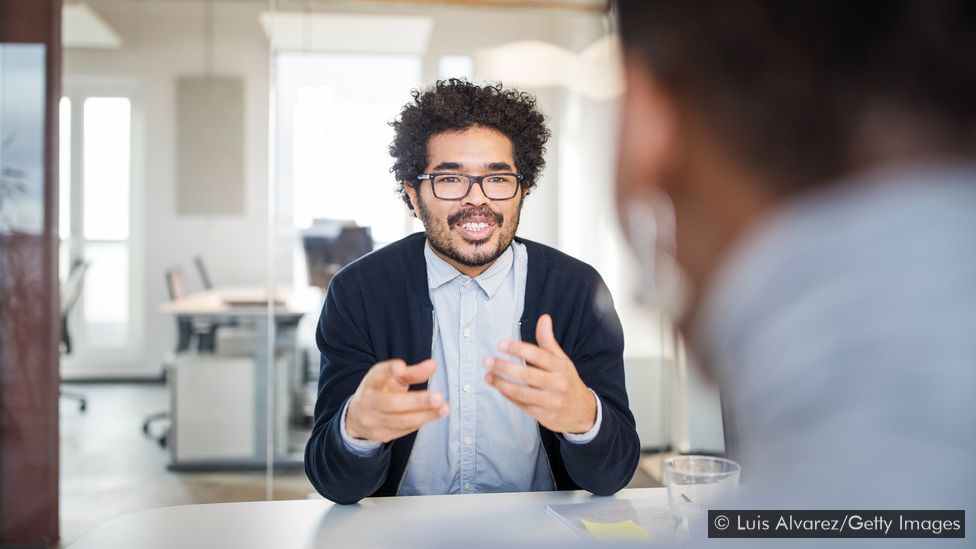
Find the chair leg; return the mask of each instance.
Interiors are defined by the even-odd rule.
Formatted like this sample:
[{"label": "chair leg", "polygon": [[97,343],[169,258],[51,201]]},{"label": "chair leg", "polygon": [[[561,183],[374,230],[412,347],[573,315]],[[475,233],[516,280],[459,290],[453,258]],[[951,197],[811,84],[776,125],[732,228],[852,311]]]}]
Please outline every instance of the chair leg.
[{"label": "chair leg", "polygon": [[160,412],[158,413],[152,414],[145,419],[142,427],[143,433],[156,441],[160,448],[166,448],[168,444],[168,440],[170,429],[168,425],[158,436],[154,436],[150,431],[151,424],[160,420],[169,419],[169,412]]},{"label": "chair leg", "polygon": [[151,424],[155,422],[169,417],[169,413],[164,411],[165,412],[160,412],[151,414],[145,418],[142,427],[143,434],[150,435],[150,428]]},{"label": "chair leg", "polygon": [[70,400],[74,400],[78,401],[79,407],[79,412],[85,412],[87,408],[87,397],[79,393],[60,391],[60,397],[66,398]]}]

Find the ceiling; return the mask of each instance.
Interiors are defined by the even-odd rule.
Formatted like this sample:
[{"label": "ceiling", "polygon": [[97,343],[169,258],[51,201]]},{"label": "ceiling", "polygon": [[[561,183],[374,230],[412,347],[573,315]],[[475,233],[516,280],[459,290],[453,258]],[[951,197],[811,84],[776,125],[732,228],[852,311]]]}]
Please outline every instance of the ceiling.
[{"label": "ceiling", "polygon": [[[272,5],[279,9],[295,9],[336,5],[360,5],[413,7],[418,6],[445,6],[449,7],[554,10],[596,12],[607,12],[608,0],[127,0],[133,2],[205,2],[212,1],[224,3],[230,2]],[[65,5],[83,4],[85,0],[64,0]]]}]

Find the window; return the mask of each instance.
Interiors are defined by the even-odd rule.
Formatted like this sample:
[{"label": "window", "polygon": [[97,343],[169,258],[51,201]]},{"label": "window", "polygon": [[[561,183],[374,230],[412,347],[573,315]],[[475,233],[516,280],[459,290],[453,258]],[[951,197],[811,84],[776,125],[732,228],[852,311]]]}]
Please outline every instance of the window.
[{"label": "window", "polygon": [[89,262],[78,303],[69,314],[70,318],[73,346],[85,353],[76,353],[105,364],[104,357],[90,351],[113,353],[133,348],[133,315],[131,237],[132,101],[128,96],[103,93],[107,90],[68,85],[59,105],[60,128],[59,185],[59,264],[62,280],[66,279],[76,262]]},{"label": "window", "polygon": [[410,90],[418,85],[421,67],[420,57],[413,55],[303,53],[282,53],[278,57],[279,125],[279,174],[284,185],[290,183],[293,226],[299,230],[309,227],[316,218],[347,219],[371,228],[374,240],[380,245],[396,240],[410,232],[412,226],[405,206],[395,193],[396,183],[389,170],[392,163],[388,150],[393,134],[389,124],[408,100]]}]

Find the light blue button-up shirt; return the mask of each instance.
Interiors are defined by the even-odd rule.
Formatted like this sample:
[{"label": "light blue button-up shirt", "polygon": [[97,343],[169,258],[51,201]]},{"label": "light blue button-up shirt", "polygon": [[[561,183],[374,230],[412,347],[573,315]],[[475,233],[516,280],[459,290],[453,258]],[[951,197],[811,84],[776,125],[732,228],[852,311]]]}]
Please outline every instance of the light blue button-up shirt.
[{"label": "light blue button-up shirt", "polygon": [[[484,381],[485,371],[482,365],[486,356],[499,356],[496,343],[503,339],[520,340],[520,320],[523,310],[528,261],[524,245],[515,242],[481,275],[471,278],[461,273],[425,245],[428,285],[435,316],[432,356],[438,367],[430,380],[429,389],[440,392],[452,408],[447,418],[426,424],[418,432],[398,495],[411,495],[554,490],[555,486],[536,420],[513,404]],[[353,439],[345,431],[344,409],[340,429],[348,450],[366,457],[378,451],[380,443]],[[562,434],[569,443],[587,443],[595,437],[602,421],[602,406],[597,397],[597,419],[592,429],[584,434]]]}]

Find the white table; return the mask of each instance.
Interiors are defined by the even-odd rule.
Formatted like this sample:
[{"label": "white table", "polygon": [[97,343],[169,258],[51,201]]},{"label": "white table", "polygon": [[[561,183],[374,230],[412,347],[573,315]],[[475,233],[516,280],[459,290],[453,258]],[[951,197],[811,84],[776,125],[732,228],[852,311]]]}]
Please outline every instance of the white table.
[{"label": "white table", "polygon": [[[72,545],[72,549],[230,548],[259,548],[294,549],[364,547],[458,547],[465,549],[480,547],[560,547],[593,545],[546,511],[546,504],[594,501],[595,496],[583,491],[370,498],[355,505],[341,506],[321,499],[288,501],[234,503],[171,507],[128,514],[101,525]],[[667,510],[667,494],[664,488],[624,489],[613,498],[652,500]]]}]

